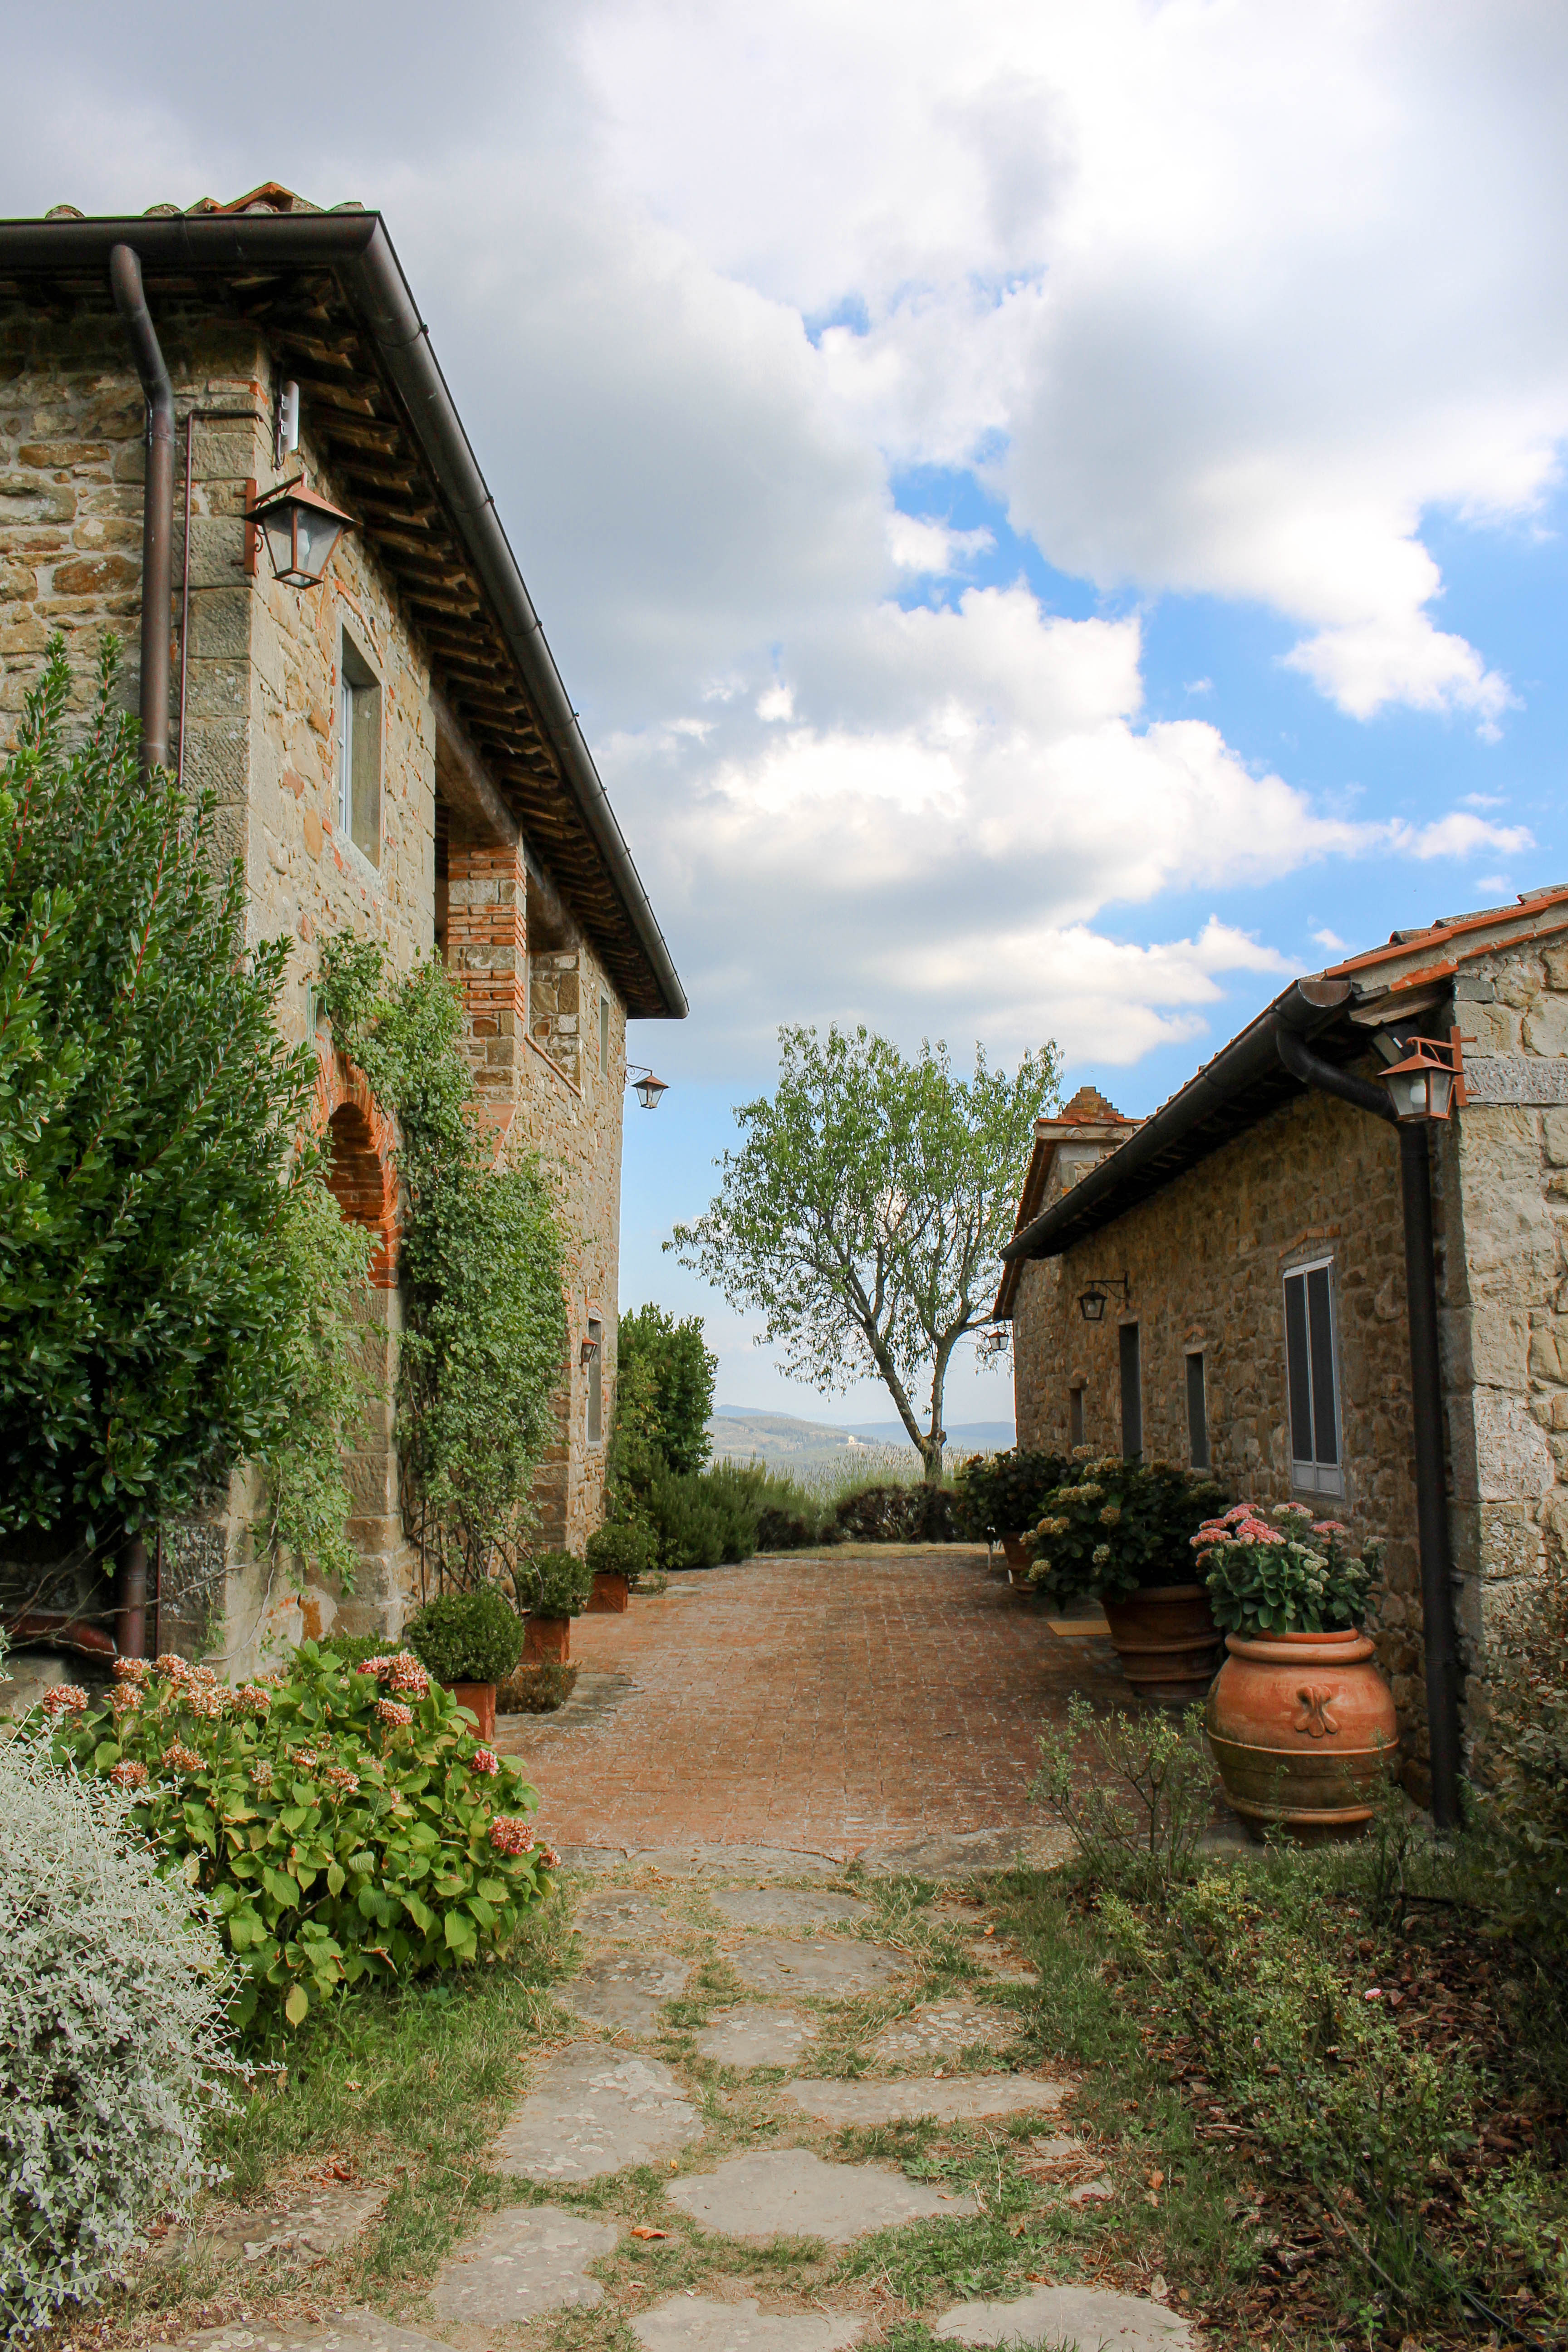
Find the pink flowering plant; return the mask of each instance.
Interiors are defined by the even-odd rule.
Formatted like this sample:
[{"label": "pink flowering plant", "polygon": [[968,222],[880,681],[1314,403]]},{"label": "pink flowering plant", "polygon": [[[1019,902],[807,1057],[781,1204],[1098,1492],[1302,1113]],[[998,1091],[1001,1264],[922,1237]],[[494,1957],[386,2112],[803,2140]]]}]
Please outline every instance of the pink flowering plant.
[{"label": "pink flowering plant", "polygon": [[1348,1527],[1334,1519],[1314,1520],[1310,1511],[1300,1504],[1281,1504],[1266,1512],[1247,1502],[1204,1524],[1191,1539],[1200,1576],[1208,1587],[1213,1614],[1221,1630],[1252,1639],[1289,1633],[1319,1633],[1360,1625],[1380,1573],[1383,1546],[1372,1540],[1354,1552]]},{"label": "pink flowering plant", "polygon": [[550,1889],[554,1856],[531,1826],[538,1798],[513,1763],[479,1743],[452,1698],[413,1654],[393,1649],[357,1666],[308,1640],[278,1675],[234,1688],[179,1657],[125,1663],[106,1702],[89,1706],[80,1692],[55,1697],[33,1734],[60,1759],[105,1777],[133,1801],[130,1819],[162,1852],[163,1871],[210,1898],[226,1947],[246,1974],[231,2014],[256,2036],[300,2021],[347,1986],[397,1982],[504,1952]]}]

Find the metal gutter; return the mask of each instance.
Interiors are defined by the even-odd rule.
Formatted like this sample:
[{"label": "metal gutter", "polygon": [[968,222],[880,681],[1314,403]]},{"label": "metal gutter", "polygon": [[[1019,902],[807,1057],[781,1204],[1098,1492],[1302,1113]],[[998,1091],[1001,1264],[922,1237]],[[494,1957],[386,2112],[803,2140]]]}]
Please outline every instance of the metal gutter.
[{"label": "metal gutter", "polygon": [[122,219],[0,222],[0,273],[101,269],[115,245],[129,246],[148,268],[192,272],[330,267],[375,348],[495,614],[495,618],[561,765],[563,778],[610,877],[664,1000],[667,1018],[685,1018],[688,999],[572,706],[488,488],[379,212],[290,215],[204,215]]},{"label": "metal gutter", "polygon": [[1303,1039],[1322,1026],[1351,999],[1352,983],[1312,977],[1296,980],[1263,1013],[1125,1141],[1003,1247],[1003,1262],[1062,1255],[1089,1231],[1118,1213],[1116,1196],[1154,1166],[1163,1155],[1186,1139],[1204,1119],[1279,1066],[1276,1036],[1281,1028]]}]

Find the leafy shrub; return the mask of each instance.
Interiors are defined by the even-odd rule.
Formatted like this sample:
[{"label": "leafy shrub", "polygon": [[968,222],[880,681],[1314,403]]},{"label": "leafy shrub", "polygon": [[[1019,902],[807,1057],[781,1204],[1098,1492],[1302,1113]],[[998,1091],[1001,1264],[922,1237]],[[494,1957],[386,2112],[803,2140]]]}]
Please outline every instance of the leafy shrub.
[{"label": "leafy shrub", "polygon": [[1490,1901],[1522,1937],[1553,1963],[1568,1954],[1568,1563],[1552,1557],[1544,1569],[1527,1606],[1501,1627],[1493,1643],[1495,1682],[1484,1760],[1489,1784],[1473,1798]]},{"label": "leafy shrub", "polygon": [[494,1586],[483,1586],[468,1592],[440,1595],[426,1603],[408,1622],[404,1630],[405,1642],[439,1683],[502,1684],[517,1664],[524,1643],[523,1620]]},{"label": "leafy shrub", "polygon": [[571,1696],[579,1676],[576,1665],[545,1662],[518,1666],[497,1691],[497,1714],[541,1714],[555,1711]]},{"label": "leafy shrub", "polygon": [[1255,1639],[1286,1632],[1317,1632],[1352,1627],[1362,1621],[1381,1559],[1382,1545],[1369,1542],[1359,1558],[1348,1549],[1348,1528],[1331,1519],[1313,1523],[1310,1510],[1295,1503],[1278,1506],[1268,1516],[1280,1524],[1272,1527],[1250,1504],[1237,1504],[1220,1518],[1208,1520],[1191,1539],[1201,1576],[1207,1584],[1213,1613],[1220,1629]]},{"label": "leafy shrub", "polygon": [[685,1568],[705,1569],[750,1558],[756,1550],[756,1514],[751,1501],[750,1472],[725,1465],[695,1476],[681,1477],[665,1470],[654,1475],[645,1507],[656,1538],[658,1565],[666,1570]]},{"label": "leafy shrub", "polygon": [[289,1265],[300,1310],[282,1340],[293,1410],[286,1428],[259,1455],[268,1514],[258,1534],[273,1558],[285,1554],[296,1574],[311,1565],[322,1580],[335,1580],[344,1592],[353,1591],[360,1558],[345,1529],[354,1505],[343,1476],[343,1456],[374,1392],[363,1361],[363,1326],[359,1311],[365,1294],[373,1239],[367,1228],[347,1220],[319,1176],[292,1184],[284,1200],[275,1246]]},{"label": "leafy shrub", "polygon": [[958,1540],[962,1523],[952,1491],[928,1484],[873,1484],[843,1496],[835,1508],[835,1521],[839,1541],[918,1543]]},{"label": "leafy shrub", "polygon": [[308,1640],[279,1675],[233,1689],[180,1658],[120,1662],[108,1703],[89,1708],[81,1692],[65,1685],[47,1695],[55,1757],[107,1777],[134,1799],[130,1822],[152,1840],[165,1872],[207,1898],[226,1946],[245,1973],[232,2011],[237,2022],[264,2032],[284,2020],[292,2025],[344,1985],[397,1981],[506,1949],[528,1909],[547,1893],[552,1857],[522,1818],[538,1801],[515,1766],[477,1742],[456,1704],[410,1653],[384,1656],[353,1671]]},{"label": "leafy shrub", "polygon": [[758,1551],[769,1554],[816,1547],[824,1540],[825,1522],[831,1526],[831,1517],[813,1495],[793,1479],[754,1465],[750,1474],[753,1483],[750,1490],[756,1517],[756,1544]]},{"label": "leafy shrub", "polygon": [[1142,1588],[1195,1580],[1190,1539],[1225,1501],[1224,1489],[1205,1476],[1163,1462],[1146,1465],[1119,1456],[1082,1460],[1072,1477],[1053,1490],[1035,1531],[1030,1580],[1058,1605],[1086,1594],[1121,1599]]},{"label": "leafy shrub", "polygon": [[551,1550],[534,1556],[521,1568],[516,1580],[525,1612],[541,1616],[574,1618],[580,1615],[592,1592],[593,1570],[585,1561],[567,1550]]},{"label": "leafy shrub", "polygon": [[653,1536],[646,1525],[635,1522],[607,1523],[589,1538],[585,1549],[586,1563],[592,1574],[621,1574],[634,1586],[638,1577],[653,1564],[655,1547]]},{"label": "leafy shrub", "polygon": [[[1132,1718],[1121,1712],[1101,1719],[1080,1693],[1068,1700],[1065,1729],[1047,1731],[1038,1741],[1041,1764],[1028,1794],[1055,1811],[1073,1839],[1080,1873],[1089,1885],[1114,1889],[1163,1904],[1176,1885],[1194,1874],[1199,1840],[1210,1821],[1216,1775],[1203,1728],[1203,1707],[1192,1707],[1177,1721],[1154,1710]],[[1093,1760],[1086,1772],[1079,1755],[1087,1744]]]},{"label": "leafy shrub", "polygon": [[964,1534],[973,1538],[995,1539],[1032,1528],[1045,1513],[1050,1494],[1075,1474],[1070,1456],[1015,1448],[989,1454],[973,1456],[960,1465],[954,1477],[954,1507]]},{"label": "leafy shrub", "polygon": [[226,2009],[235,1976],[210,1926],[193,1917],[186,1885],[158,1874],[156,1858],[128,1823],[129,1800],[104,1780],[58,1769],[40,1740],[18,1738],[0,1747],[0,2336],[12,2344],[47,2326],[66,2301],[88,2301],[114,2275],[145,2224],[164,2210],[182,2210],[215,2172],[202,2158],[204,2121],[232,2105],[224,2078],[235,2073],[226,2037]]},{"label": "leafy shrub", "polygon": [[117,650],[106,642],[92,722],[74,751],[65,740],[71,678],[62,637],[53,637],[0,783],[0,1229],[5,1239],[5,1309],[0,1328],[0,1532],[64,1528],[108,1541],[184,1508],[241,1458],[264,1456],[283,1439],[298,1407],[291,1339],[306,1309],[298,1254],[279,1246],[293,1185],[310,1172],[294,1150],[315,1084],[314,1055],[284,1041],[273,1018],[291,946],[287,937],[247,946],[245,876],[218,855],[216,804],[209,793],[187,799],[166,772],[140,775],[134,720],[117,709]]}]

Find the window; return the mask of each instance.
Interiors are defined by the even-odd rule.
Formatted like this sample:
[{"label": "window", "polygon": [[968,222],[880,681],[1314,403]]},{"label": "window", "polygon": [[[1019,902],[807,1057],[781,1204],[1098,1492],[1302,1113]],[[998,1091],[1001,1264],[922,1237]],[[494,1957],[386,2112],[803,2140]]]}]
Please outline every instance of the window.
[{"label": "window", "polygon": [[374,864],[379,866],[382,747],[380,681],[345,628],[341,638],[338,719],[338,824],[340,831]]},{"label": "window", "polygon": [[587,1325],[589,1345],[592,1350],[588,1367],[586,1413],[586,1434],[588,1445],[596,1446],[603,1443],[603,1412],[604,1391],[603,1365],[603,1322],[595,1317],[590,1317]]},{"label": "window", "polygon": [[602,1074],[607,1074],[609,1066],[610,1042],[610,1003],[607,994],[602,993],[599,998],[598,1015],[599,1062]]},{"label": "window", "polygon": [[1081,1387],[1074,1387],[1069,1391],[1069,1446],[1076,1449],[1085,1444],[1084,1429],[1085,1425],[1084,1391]]},{"label": "window", "polygon": [[1127,1460],[1140,1460],[1142,1450],[1141,1394],[1140,1331],[1137,1323],[1124,1323],[1119,1329],[1122,1454]]},{"label": "window", "polygon": [[1339,1496],[1343,1492],[1330,1260],[1289,1272],[1284,1281],[1287,1366],[1293,1483],[1300,1488]]},{"label": "window", "polygon": [[1186,1399],[1191,1466],[1205,1470],[1210,1465],[1205,1377],[1205,1359],[1202,1351],[1192,1351],[1186,1355]]}]

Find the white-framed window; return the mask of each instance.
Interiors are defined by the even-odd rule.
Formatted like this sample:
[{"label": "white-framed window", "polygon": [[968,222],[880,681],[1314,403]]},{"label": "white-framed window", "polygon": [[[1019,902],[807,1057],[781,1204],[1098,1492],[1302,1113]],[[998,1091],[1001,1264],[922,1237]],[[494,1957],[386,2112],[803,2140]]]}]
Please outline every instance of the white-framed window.
[{"label": "white-framed window", "polygon": [[338,702],[338,827],[373,865],[379,866],[382,777],[382,690],[378,677],[345,625],[341,632]]},{"label": "white-framed window", "polygon": [[1344,1492],[1331,1259],[1290,1268],[1284,1276],[1285,1333],[1292,1482],[1300,1489],[1341,1496]]},{"label": "white-framed window", "polygon": [[1197,1470],[1210,1467],[1209,1434],[1207,1423],[1205,1358],[1202,1350],[1189,1350],[1185,1356],[1187,1419],[1191,1465]]}]

